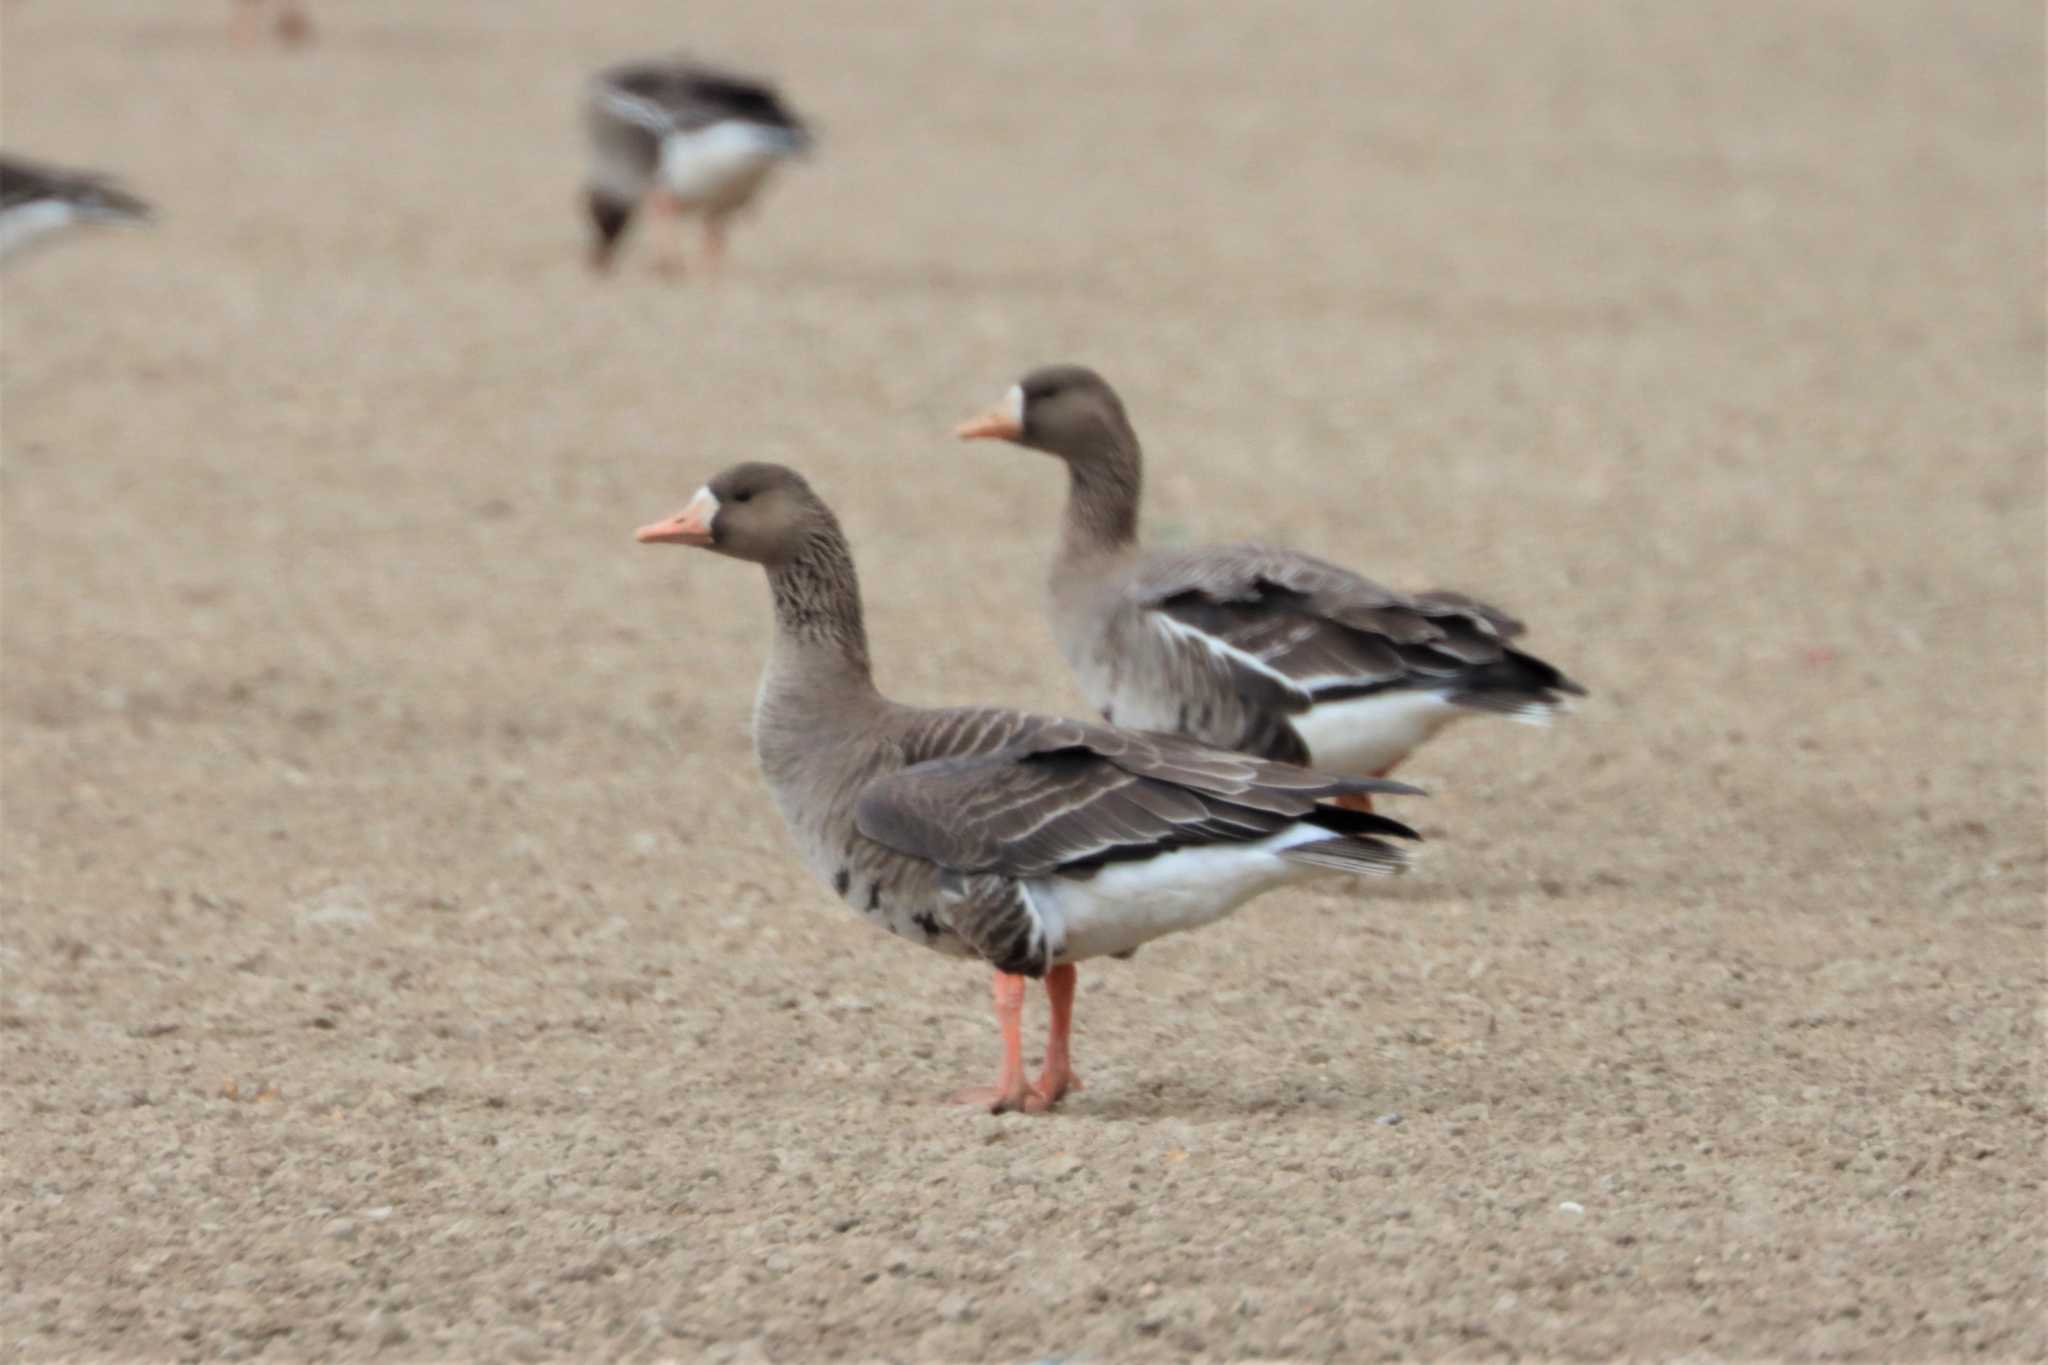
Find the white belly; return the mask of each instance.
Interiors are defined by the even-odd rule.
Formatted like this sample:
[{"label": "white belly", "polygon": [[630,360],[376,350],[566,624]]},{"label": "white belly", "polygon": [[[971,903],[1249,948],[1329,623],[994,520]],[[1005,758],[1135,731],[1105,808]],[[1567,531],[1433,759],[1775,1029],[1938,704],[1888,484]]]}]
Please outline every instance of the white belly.
[{"label": "white belly", "polygon": [[59,200],[47,199],[34,201],[0,212],[0,258],[8,257],[37,241],[80,221],[81,217],[73,205]]},{"label": "white belly", "polygon": [[1441,693],[1398,690],[1318,704],[1291,722],[1308,746],[1311,767],[1348,777],[1370,777],[1390,769],[1452,721],[1473,713],[1451,703]]},{"label": "white belly", "polygon": [[1090,878],[1050,877],[1025,882],[1024,890],[1056,949],[1055,962],[1071,962],[1129,951],[1165,934],[1196,928],[1219,919],[1257,895],[1282,884],[1322,874],[1325,870],[1280,858],[1277,849],[1331,837],[1326,829],[1296,824],[1260,842],[1184,849],[1140,861],[1108,864]]},{"label": "white belly", "polygon": [[776,162],[792,153],[794,145],[788,131],[764,124],[726,121],[695,131],[669,134],[662,142],[659,176],[662,188],[687,206],[715,209],[737,207],[753,194]]}]

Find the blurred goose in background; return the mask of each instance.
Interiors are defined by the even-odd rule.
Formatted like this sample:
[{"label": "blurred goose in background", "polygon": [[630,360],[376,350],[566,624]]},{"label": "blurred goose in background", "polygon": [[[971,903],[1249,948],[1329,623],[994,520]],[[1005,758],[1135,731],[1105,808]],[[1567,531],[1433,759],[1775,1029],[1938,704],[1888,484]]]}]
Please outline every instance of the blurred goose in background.
[{"label": "blurred goose in background", "polygon": [[[662,216],[677,218],[688,212],[702,215],[705,264],[715,267],[723,257],[727,220],[753,200],[778,164],[808,151],[812,138],[803,121],[786,108],[771,85],[687,61],[630,62],[603,71],[590,82],[584,111],[591,146],[586,204],[596,232],[589,257],[593,269],[607,269],[637,209],[644,205]],[[683,264],[679,253],[661,258],[664,271],[679,274]]]},{"label": "blurred goose in background", "polygon": [[[1188,740],[987,707],[925,709],[887,700],[873,682],[851,549],[834,515],[798,474],[780,465],[745,463],[717,475],[675,516],[639,529],[639,541],[702,547],[765,567],[777,626],[753,714],[755,751],[773,797],[810,871],[879,927],[942,953],[990,962],[1004,1054],[996,1085],[959,1096],[997,1111],[1045,1109],[1077,1086],[1068,1046],[1078,960],[1129,955],[1151,938],[1213,922],[1266,889],[1320,874],[1386,875],[1403,870],[1407,855],[1389,839],[1415,837],[1409,828],[1384,816],[1318,803],[1343,794],[1414,792],[1395,783],[1343,779],[1202,746]],[[1023,1078],[1020,1020],[1027,978],[1043,978],[1053,1010],[1044,1070],[1034,1086]]]},{"label": "blurred goose in background", "polygon": [[299,0],[232,0],[231,32],[238,41],[251,44],[273,41],[286,45],[297,45],[312,41],[313,31],[309,15]]},{"label": "blurred goose in background", "polygon": [[[1544,724],[1584,690],[1552,666],[1509,645],[1524,627],[1496,609],[1455,593],[1400,594],[1312,556],[1259,543],[1147,551],[1137,541],[1142,467],[1140,445],[1119,397],[1097,373],[1078,365],[1035,369],[1007,391],[995,409],[956,428],[962,439],[1002,439],[1055,456],[1067,465],[1069,489],[1061,541],[1048,579],[1050,616],[1056,640],[1092,706],[1114,724],[1182,733],[1212,745],[1355,777],[1384,776],[1445,726],[1460,717],[1489,713]],[[1369,811],[1370,797],[1360,794],[1344,802]]]},{"label": "blurred goose in background", "polygon": [[140,223],[151,218],[151,208],[139,198],[121,188],[109,177],[98,173],[60,168],[0,153],[0,260],[8,259],[35,243],[72,227],[97,223]]}]

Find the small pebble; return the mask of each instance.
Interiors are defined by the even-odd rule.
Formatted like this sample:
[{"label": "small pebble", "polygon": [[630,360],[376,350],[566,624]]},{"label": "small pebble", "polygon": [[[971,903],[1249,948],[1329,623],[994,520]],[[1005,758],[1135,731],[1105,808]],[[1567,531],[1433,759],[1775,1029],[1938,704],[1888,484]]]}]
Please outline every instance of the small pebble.
[{"label": "small pebble", "polygon": [[971,1321],[975,1315],[973,1304],[965,1295],[953,1294],[945,1297],[939,1305],[938,1314],[941,1319],[948,1322],[959,1323]]},{"label": "small pebble", "polygon": [[1563,1201],[1557,1207],[1557,1211],[1564,1214],[1575,1216],[1583,1215],[1585,1211],[1583,1205],[1574,1201]]},{"label": "small pebble", "polygon": [[1380,1115],[1375,1122],[1381,1126],[1399,1126],[1403,1121],[1403,1116],[1397,1112]]}]

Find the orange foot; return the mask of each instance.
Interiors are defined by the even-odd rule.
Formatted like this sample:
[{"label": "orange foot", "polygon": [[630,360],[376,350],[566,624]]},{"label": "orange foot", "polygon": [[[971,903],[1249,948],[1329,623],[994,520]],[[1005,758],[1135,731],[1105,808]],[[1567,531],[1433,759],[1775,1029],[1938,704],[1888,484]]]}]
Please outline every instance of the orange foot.
[{"label": "orange foot", "polygon": [[1042,1096],[1046,1107],[1054,1106],[1069,1093],[1079,1091],[1085,1088],[1081,1080],[1068,1063],[1056,1071],[1051,1064],[1044,1070],[1033,1089],[1036,1094]]},{"label": "orange foot", "polygon": [[1022,1081],[1020,1077],[1014,1086],[1007,1088],[999,1086],[979,1086],[966,1088],[951,1095],[951,1103],[984,1107],[992,1114],[998,1115],[1011,1112],[1032,1113],[1044,1113],[1052,1103],[1042,1091]]},{"label": "orange foot", "polygon": [[[997,1083],[991,1087],[977,1087],[958,1093],[956,1102],[986,1106],[993,1115],[1009,1112],[1041,1113],[1052,1103],[1043,1091],[1034,1088],[1025,1080],[1021,1057],[1021,1013],[1028,982],[1026,977],[997,971],[993,977],[993,1003],[1002,1038],[1002,1057]],[[1057,1059],[1049,1055],[1049,1064]]]}]

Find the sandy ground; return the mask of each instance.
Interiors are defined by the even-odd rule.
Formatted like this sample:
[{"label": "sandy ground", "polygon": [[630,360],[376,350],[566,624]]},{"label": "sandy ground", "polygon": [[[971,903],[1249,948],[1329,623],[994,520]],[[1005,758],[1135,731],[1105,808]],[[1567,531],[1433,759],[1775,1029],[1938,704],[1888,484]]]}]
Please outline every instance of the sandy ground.
[{"label": "sandy ground", "polygon": [[[68,243],[10,272],[4,291],[5,920],[0,926],[0,1349],[17,1358],[1588,1356],[2042,1356],[2043,623],[2041,14],[2023,4],[1547,5],[1073,5],[522,3],[316,5],[326,41],[301,55],[231,49],[210,5],[28,0],[5,8],[5,144],[120,172],[163,207],[157,228]],[[744,726],[767,633],[765,591],[745,565],[632,545],[629,533],[737,457],[794,462],[837,501],[861,550],[884,686],[905,698],[1077,708],[1036,608],[1061,487],[1042,459],[946,438],[1033,361],[1089,359],[1121,385],[1150,444],[1155,537],[1278,537],[1410,586],[1457,585],[1502,599],[1597,697],[1563,729],[1472,724],[1415,764],[1430,861],[1392,890],[1302,889],[1083,977],[1078,1058],[1089,1088],[1052,1119],[998,1119],[933,1103],[995,1062],[983,975],[871,932],[798,869],[752,767]],[[824,153],[778,185],[717,285],[659,283],[642,240],[608,283],[581,270],[574,96],[596,63],[681,42],[775,72],[824,129]]]}]

